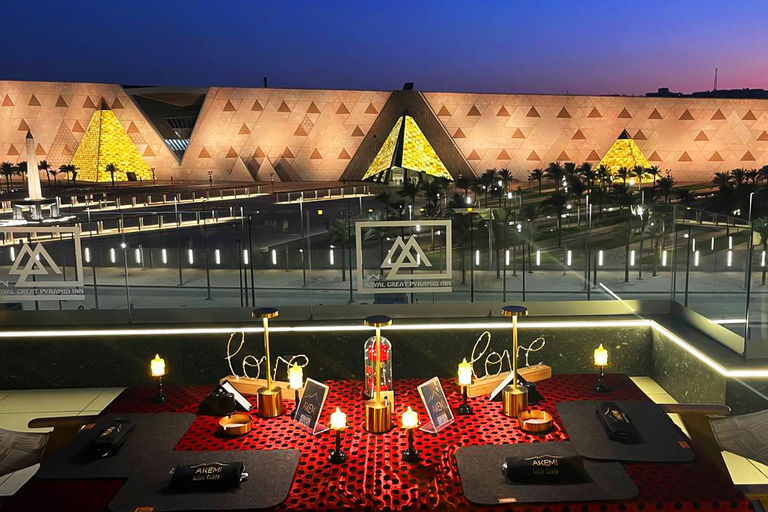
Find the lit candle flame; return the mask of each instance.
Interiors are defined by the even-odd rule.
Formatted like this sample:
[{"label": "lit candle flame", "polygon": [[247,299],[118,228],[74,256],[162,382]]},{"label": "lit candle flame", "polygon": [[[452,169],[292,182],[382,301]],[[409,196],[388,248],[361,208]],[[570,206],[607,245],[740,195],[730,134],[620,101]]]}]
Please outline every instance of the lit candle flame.
[{"label": "lit candle flame", "polygon": [[402,427],[406,429],[412,429],[417,427],[418,423],[418,415],[416,411],[413,411],[411,407],[409,406],[406,411],[403,412],[402,417]]},{"label": "lit candle flame", "polygon": [[604,348],[602,344],[600,344],[599,348],[594,351],[594,361],[596,366],[603,367],[607,365],[608,361],[608,351]]},{"label": "lit candle flame", "polygon": [[159,377],[165,375],[166,371],[165,362],[157,353],[156,356],[151,362],[151,375],[154,377]]}]

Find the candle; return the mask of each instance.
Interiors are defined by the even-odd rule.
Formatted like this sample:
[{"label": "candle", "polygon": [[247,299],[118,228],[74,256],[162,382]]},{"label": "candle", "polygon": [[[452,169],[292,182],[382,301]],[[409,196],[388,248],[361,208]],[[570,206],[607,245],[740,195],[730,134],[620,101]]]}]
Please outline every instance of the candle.
[{"label": "candle", "polygon": [[458,375],[459,385],[464,386],[469,386],[472,382],[472,366],[464,357],[463,362],[458,365]]},{"label": "candle", "polygon": [[166,371],[165,366],[165,362],[157,353],[156,356],[151,362],[151,375],[154,377],[159,377],[165,375]]},{"label": "candle", "polygon": [[594,361],[596,366],[602,367],[607,365],[608,361],[608,351],[604,348],[602,344],[600,344],[599,348],[594,351]]},{"label": "candle", "polygon": [[412,429],[418,427],[418,415],[416,411],[413,411],[411,407],[409,406],[406,411],[403,412],[402,417],[402,427],[406,429]]},{"label": "candle", "polygon": [[346,414],[344,413],[337,407],[335,412],[331,414],[330,421],[330,429],[338,430],[346,428],[347,423],[346,418]]},{"label": "candle", "polygon": [[298,390],[303,387],[303,371],[302,367],[297,364],[293,364],[295,365],[290,366],[288,373],[289,381],[289,385],[290,389]]}]

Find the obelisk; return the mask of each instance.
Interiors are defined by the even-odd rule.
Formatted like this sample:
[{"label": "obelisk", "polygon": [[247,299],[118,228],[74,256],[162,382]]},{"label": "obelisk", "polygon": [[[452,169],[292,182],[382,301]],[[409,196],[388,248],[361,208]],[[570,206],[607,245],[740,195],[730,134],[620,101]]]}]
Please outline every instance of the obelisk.
[{"label": "obelisk", "polygon": [[28,195],[27,199],[32,200],[41,200],[43,199],[39,174],[35,151],[35,146],[34,139],[30,131],[28,131],[26,137],[27,165],[27,175]]}]

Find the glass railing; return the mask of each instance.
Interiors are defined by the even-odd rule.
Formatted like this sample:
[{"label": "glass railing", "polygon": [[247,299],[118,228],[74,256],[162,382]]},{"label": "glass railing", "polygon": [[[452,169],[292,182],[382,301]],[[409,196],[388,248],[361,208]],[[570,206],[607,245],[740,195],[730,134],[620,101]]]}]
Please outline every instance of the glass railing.
[{"label": "glass railing", "polygon": [[[239,308],[259,305],[312,307],[353,303],[495,303],[521,301],[621,299],[672,299],[748,338],[765,339],[766,293],[766,255],[763,243],[744,220],[670,204],[618,207],[575,204],[561,210],[523,210],[491,201],[491,208],[449,208],[444,198],[438,205],[398,209],[386,208],[366,187],[325,189],[315,192],[272,195],[262,187],[225,193],[200,193],[118,202],[95,198],[70,200],[74,205],[63,207],[64,221],[37,226],[19,225],[28,233],[4,233],[0,253],[0,281],[12,287],[27,266],[27,288],[36,289],[49,280],[72,279],[77,273],[78,254],[69,233],[51,235],[43,230],[51,225],[80,228],[83,297],[32,296],[4,298],[6,308],[30,310],[73,309]],[[434,267],[446,271],[448,251],[452,262],[450,291],[393,289],[377,294],[359,290],[358,265],[366,279],[385,281],[384,259],[398,238],[407,241],[414,237]],[[357,251],[356,226],[360,221],[404,221],[444,220],[451,225],[451,249],[446,252],[445,228],[425,226],[417,230],[395,226],[362,231],[361,254]],[[40,241],[60,272],[52,272],[46,259],[36,255],[39,265],[24,265],[24,246],[35,247]],[[419,260],[410,271],[418,277],[424,271]]]}]

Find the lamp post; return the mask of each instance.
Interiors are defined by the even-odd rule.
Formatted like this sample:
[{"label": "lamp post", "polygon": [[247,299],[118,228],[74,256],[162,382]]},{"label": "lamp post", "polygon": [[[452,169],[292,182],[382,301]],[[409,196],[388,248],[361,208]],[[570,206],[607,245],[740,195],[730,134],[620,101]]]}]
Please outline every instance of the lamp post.
[{"label": "lamp post", "polygon": [[257,389],[258,401],[258,416],[265,418],[273,418],[279,416],[284,413],[282,398],[282,392],[280,386],[274,386],[272,381],[269,339],[269,319],[279,316],[277,308],[259,308],[252,311],[252,318],[261,318],[264,331],[264,340],[266,364],[266,374],[267,386]]},{"label": "lamp post", "polygon": [[502,308],[503,315],[512,318],[512,350],[511,354],[512,370],[512,381],[503,389],[502,408],[502,413],[506,416],[516,418],[521,412],[528,410],[528,390],[523,386],[519,386],[517,382],[518,378],[517,371],[518,333],[518,317],[528,315],[527,307],[507,305]]},{"label": "lamp post", "polygon": [[365,430],[369,432],[378,434],[387,432],[392,429],[390,404],[386,401],[382,401],[381,396],[381,354],[382,350],[381,337],[381,327],[387,326],[392,324],[392,318],[382,315],[374,315],[366,318],[364,322],[366,326],[375,328],[376,371],[374,398],[365,402]]}]

